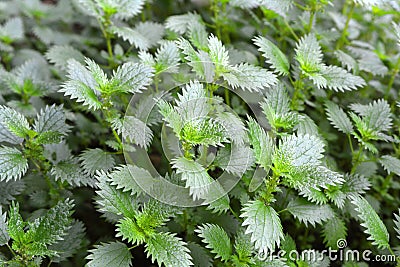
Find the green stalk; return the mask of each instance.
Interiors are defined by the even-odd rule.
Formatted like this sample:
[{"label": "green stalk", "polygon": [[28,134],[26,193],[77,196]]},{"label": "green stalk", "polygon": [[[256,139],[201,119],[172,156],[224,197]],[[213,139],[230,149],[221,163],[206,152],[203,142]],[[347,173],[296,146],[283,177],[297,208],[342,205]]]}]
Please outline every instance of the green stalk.
[{"label": "green stalk", "polygon": [[396,63],[394,68],[392,72],[392,74],[387,87],[385,91],[385,96],[383,97],[387,100],[388,100],[390,92],[394,83],[396,77],[400,69],[400,55],[399,55]]},{"label": "green stalk", "polygon": [[350,6],[350,9],[347,15],[347,19],[346,20],[345,25],[342,32],[341,37],[338,42],[336,46],[336,50],[337,50],[341,49],[343,45],[344,45],[347,40],[347,35],[348,35],[347,31],[349,26],[350,21],[352,18],[354,11],[355,7],[355,3],[353,1]]}]

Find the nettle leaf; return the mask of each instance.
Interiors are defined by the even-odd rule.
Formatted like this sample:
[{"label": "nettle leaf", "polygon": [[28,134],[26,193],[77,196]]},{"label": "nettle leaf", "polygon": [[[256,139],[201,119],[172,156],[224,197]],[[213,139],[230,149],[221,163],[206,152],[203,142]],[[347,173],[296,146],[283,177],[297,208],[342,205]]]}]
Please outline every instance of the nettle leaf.
[{"label": "nettle leaf", "polygon": [[133,116],[126,115],[123,119],[115,118],[111,120],[111,126],[116,130],[118,134],[121,134],[123,138],[130,142],[137,144],[141,147],[145,148],[149,146],[153,138],[153,133],[151,129],[147,126],[145,122]]},{"label": "nettle leaf", "polygon": [[337,242],[341,239],[345,240],[347,235],[347,228],[344,221],[336,216],[334,216],[326,222],[323,226],[322,234],[323,234],[324,239],[324,243],[329,247],[333,249],[338,249]]},{"label": "nettle leaf", "polygon": [[370,236],[366,239],[372,241],[372,244],[376,246],[381,249],[388,248],[390,247],[389,242],[389,234],[384,224],[376,212],[371,206],[366,199],[361,196],[352,196],[351,201],[356,207],[358,213],[358,217],[364,222],[360,225],[366,228],[364,232]]},{"label": "nettle leaf", "polygon": [[232,0],[228,3],[233,6],[238,7],[245,9],[251,9],[259,7],[262,3],[262,1],[258,0]]},{"label": "nettle leaf", "polygon": [[71,220],[70,216],[72,212],[74,205],[72,200],[66,199],[65,201],[61,201],[55,206],[47,211],[45,215],[36,219],[32,222],[28,222],[29,229],[26,233],[27,238],[32,241],[40,243],[48,244],[52,244],[57,241],[62,240],[70,226]]},{"label": "nettle leaf", "polygon": [[2,246],[8,243],[10,239],[10,237],[7,230],[8,226],[7,228],[6,216],[7,216],[5,212],[3,215],[2,211],[2,207],[0,205],[0,246]]},{"label": "nettle leaf", "polygon": [[288,12],[292,6],[294,2],[293,0],[281,0],[278,2],[274,0],[262,0],[263,7],[264,7],[275,12],[280,15],[284,17],[288,16],[289,12]]},{"label": "nettle leaf", "polygon": [[6,106],[0,105],[0,128],[6,129],[7,130],[11,132],[16,136],[23,138],[27,135],[30,129],[30,127],[27,119],[21,114],[13,109]]},{"label": "nettle leaf", "polygon": [[130,252],[128,247],[124,244],[120,242],[116,241],[117,242],[103,243],[99,245],[95,245],[95,249],[89,250],[90,254],[85,258],[89,260],[87,264],[88,267],[115,266],[116,267],[127,267],[132,266],[132,256]]},{"label": "nettle leaf", "polygon": [[198,163],[194,161],[181,157],[172,161],[173,166],[178,174],[181,174],[181,179],[186,182],[185,188],[189,188],[189,192],[192,196],[194,200],[201,199],[205,199],[210,189],[210,186],[214,181],[203,167]]},{"label": "nettle leaf", "polygon": [[54,256],[50,259],[54,262],[59,262],[64,261],[68,258],[72,256],[82,245],[83,241],[85,237],[85,228],[83,223],[79,221],[75,220],[67,231],[63,239],[49,246],[49,250],[57,251],[59,255]]},{"label": "nettle leaf", "polygon": [[252,145],[255,158],[257,163],[261,165],[267,172],[270,169],[275,148],[274,140],[266,134],[264,130],[253,118],[249,117],[248,120],[248,125],[250,144]]},{"label": "nettle leaf", "polygon": [[39,114],[38,114],[33,126],[35,131],[39,133],[50,132],[57,132],[63,135],[68,134],[70,130],[70,126],[65,123],[66,117],[63,110],[62,106],[51,105],[53,106],[46,106],[45,109],[42,109]]},{"label": "nettle leaf", "polygon": [[116,237],[120,237],[123,239],[121,240],[126,240],[130,243],[135,245],[138,244],[142,244],[146,239],[146,233],[141,229],[140,228],[134,220],[135,219],[128,218],[124,218],[120,220],[119,220],[118,224],[116,224],[117,229],[116,230],[117,232]]},{"label": "nettle leaf", "polygon": [[394,212],[394,215],[395,219],[393,221],[395,225],[395,228],[394,228],[397,234],[397,238],[400,239],[400,215],[397,215],[400,214],[400,209],[399,209],[398,214],[395,214]]},{"label": "nettle leaf", "polygon": [[110,213],[115,214],[117,218],[123,216],[132,218],[136,216],[137,212],[138,205],[135,199],[131,196],[130,192],[124,192],[116,187],[111,185],[111,180],[105,172],[98,171],[96,177],[98,181],[98,186],[100,189],[96,191],[96,192],[99,197],[96,202],[98,206],[97,209],[105,214]]},{"label": "nettle leaf", "polygon": [[400,161],[399,159],[389,155],[383,155],[379,160],[379,161],[386,171],[389,173],[393,172],[394,173],[399,176],[400,176]]},{"label": "nettle leaf", "polygon": [[319,44],[314,34],[309,34],[302,37],[296,45],[296,54],[295,59],[298,61],[303,72],[307,73],[311,73],[320,71],[322,64],[323,55]]},{"label": "nettle leaf", "polygon": [[24,233],[24,228],[26,224],[23,220],[22,216],[19,213],[19,203],[15,202],[12,202],[9,209],[7,225],[8,227],[8,233],[11,239],[16,240],[20,240],[24,237],[25,231]]},{"label": "nettle leaf", "polygon": [[190,67],[191,66],[196,75],[201,78],[207,80],[207,82],[212,82],[214,75],[214,67],[211,60],[206,52],[202,51],[197,52],[190,43],[189,41],[183,38],[181,38],[176,41],[177,46],[181,49],[183,54],[185,55],[185,59]]},{"label": "nettle leaf", "polygon": [[164,26],[158,23],[148,21],[146,22],[141,22],[137,24],[133,29],[128,27],[121,27],[113,26],[109,29],[115,34],[120,37],[124,40],[129,42],[131,46],[132,45],[141,50],[146,51],[154,46],[161,40],[164,33]]},{"label": "nettle leaf", "polygon": [[135,63],[129,62],[119,66],[117,70],[113,72],[113,77],[110,83],[116,86],[110,90],[114,91],[119,91],[126,92],[135,93],[139,92],[144,89],[151,84],[154,73],[153,69],[145,65],[140,63]]},{"label": "nettle leaf", "polygon": [[393,25],[394,32],[397,38],[397,43],[400,48],[400,23],[396,24],[397,23],[392,22],[392,27]]},{"label": "nettle leaf", "polygon": [[81,63],[82,64],[84,63],[85,59],[84,55],[82,53],[71,46],[67,45],[54,45],[56,46],[52,46],[46,53],[45,56],[47,60],[51,63],[52,63],[58,68],[65,71],[67,70],[67,63],[69,59],[73,59]]},{"label": "nettle leaf", "polygon": [[208,38],[208,45],[210,58],[216,67],[217,73],[220,69],[224,70],[228,65],[229,67],[229,57],[228,52],[225,47],[220,40],[216,37],[212,35]]},{"label": "nettle leaf", "polygon": [[192,21],[189,26],[187,34],[190,41],[194,46],[202,50],[207,50],[208,46],[208,34],[205,27],[204,23],[201,21]]},{"label": "nettle leaf", "polygon": [[69,59],[67,62],[68,81],[64,83],[59,91],[60,92],[64,93],[65,96],[70,96],[71,99],[77,99],[76,102],[83,102],[83,105],[87,106],[91,109],[96,110],[101,108],[102,104],[97,95],[99,94],[98,89],[97,91],[98,85],[94,77],[89,70],[88,70],[82,65],[74,59]]},{"label": "nettle leaf", "polygon": [[212,263],[213,261],[207,250],[202,246],[196,243],[190,242],[188,242],[187,247],[189,248],[192,259],[194,266],[199,267],[212,267],[213,265]]},{"label": "nettle leaf", "polygon": [[260,104],[266,117],[268,121],[272,128],[276,131],[280,128],[289,130],[299,123],[300,116],[296,113],[291,111],[290,106],[290,99],[286,90],[283,84],[279,83],[278,85],[270,89],[266,94],[265,101]]},{"label": "nettle leaf", "polygon": [[28,168],[28,160],[24,156],[22,152],[15,148],[3,146],[4,147],[0,147],[0,181],[6,180],[6,182],[12,179],[17,180],[21,178],[26,172]]},{"label": "nettle leaf", "polygon": [[211,252],[216,254],[215,258],[221,258],[221,260],[225,262],[229,260],[232,255],[232,248],[229,237],[223,228],[217,225],[213,224],[204,224],[197,227],[199,228],[194,231],[199,235],[203,242],[207,244],[205,247],[211,249]]},{"label": "nettle leaf", "polygon": [[[235,248],[235,256],[234,254],[233,258],[235,261],[236,256],[240,262],[243,258],[243,260],[247,260],[251,261],[251,258],[253,254],[254,249],[253,245],[251,241],[251,236],[247,234],[246,235],[244,230],[240,230],[235,237],[234,250]],[[286,240],[286,236],[285,238],[284,242]]]},{"label": "nettle leaf", "polygon": [[330,200],[334,202],[337,207],[342,208],[344,207],[346,199],[350,199],[351,196],[357,196],[365,193],[370,188],[371,184],[367,178],[362,175],[354,174],[356,175],[346,174],[344,176],[344,183],[335,187],[330,187],[326,192],[326,194]]},{"label": "nettle leaf", "polygon": [[312,166],[316,166],[320,164],[320,160],[322,159],[324,150],[324,144],[318,137],[307,135],[293,135],[288,136],[284,136],[281,140],[279,147],[276,152],[274,157],[274,161],[276,168],[282,172],[289,171],[294,167],[300,167],[306,165]]},{"label": "nettle leaf", "polygon": [[259,36],[253,39],[254,44],[259,47],[258,50],[264,54],[262,55],[266,58],[266,62],[271,65],[271,66],[277,74],[282,75],[289,75],[290,64],[284,53],[272,42],[266,38]]},{"label": "nettle leaf", "polygon": [[0,25],[0,40],[6,44],[10,44],[16,41],[20,40],[24,38],[24,27],[22,19],[18,17],[13,17],[15,18],[11,18],[5,22],[1,27]]},{"label": "nettle leaf", "polygon": [[354,75],[339,67],[335,66],[323,66],[321,69],[321,76],[324,79],[317,83],[318,88],[327,88],[335,91],[339,91],[343,92],[346,90],[355,90],[359,87],[362,87],[366,85],[364,79],[358,76]]},{"label": "nettle leaf", "polygon": [[175,236],[176,234],[165,232],[160,232],[151,237],[147,242],[145,246],[146,247],[145,251],[149,257],[151,255],[152,264],[157,261],[158,266],[162,266],[163,264],[167,267],[185,267],[193,265],[192,258],[190,254],[190,250],[186,247],[186,243],[181,240],[180,238]]},{"label": "nettle leaf", "polygon": [[232,143],[231,145],[226,145],[218,151],[217,157],[214,161],[224,170],[230,173],[234,174],[238,176],[242,176],[254,163],[254,159],[252,150],[248,146],[242,145],[237,145],[236,143]]},{"label": "nettle leaf", "polygon": [[336,50],[334,53],[338,60],[341,62],[342,66],[343,67],[347,69],[349,71],[353,70],[357,71],[358,69],[358,64],[356,60],[353,57],[346,53],[341,50]]},{"label": "nettle leaf", "polygon": [[340,131],[346,134],[350,134],[353,132],[353,128],[352,123],[349,118],[343,110],[336,104],[332,102],[328,101],[325,104],[326,108],[326,112],[330,121],[332,125]]},{"label": "nettle leaf", "polygon": [[99,170],[108,171],[114,167],[115,161],[113,157],[108,153],[102,150],[102,149],[97,148],[95,149],[89,149],[83,152],[79,157],[84,172],[90,175],[94,175],[98,169]]},{"label": "nettle leaf", "polygon": [[316,223],[321,224],[325,221],[334,217],[334,212],[328,204],[321,205],[317,205],[300,198],[295,199],[290,201],[286,209],[296,218],[303,222],[307,226],[309,222],[314,228]]},{"label": "nettle leaf", "polygon": [[392,126],[392,116],[390,106],[385,99],[380,99],[366,105],[358,104],[354,104],[350,105],[350,108],[359,115],[362,116],[362,120],[367,128],[377,132],[381,132],[388,131]]},{"label": "nettle leaf", "polygon": [[94,179],[84,172],[81,167],[77,158],[69,158],[59,162],[53,166],[51,170],[51,174],[55,177],[55,180],[60,180],[69,184],[73,186],[89,186],[94,187],[95,183]]},{"label": "nettle leaf", "polygon": [[241,89],[250,91],[261,92],[266,88],[268,88],[274,85],[278,82],[276,75],[269,71],[260,67],[251,65],[246,63],[241,63],[227,68],[227,72],[222,73],[222,76],[228,83],[233,89],[240,87]]},{"label": "nettle leaf", "polygon": [[[139,195],[143,193],[143,188],[144,183],[148,183],[148,187],[151,187],[153,179],[151,175],[147,170],[131,165],[124,165],[116,168],[113,172],[109,174],[111,185],[116,186],[117,189],[121,189],[125,192],[129,192],[133,195]],[[140,187],[137,182],[140,179]]]},{"label": "nettle leaf", "polygon": [[374,6],[378,6],[382,5],[387,1],[383,0],[353,0],[355,3],[363,6],[369,7]]},{"label": "nettle leaf", "polygon": [[168,41],[163,43],[159,49],[157,49],[157,51],[155,55],[155,60],[156,62],[154,66],[155,69],[157,74],[162,73],[160,72],[173,73],[177,73],[178,71],[178,67],[180,59],[180,52],[175,42],[171,41]]},{"label": "nettle leaf", "polygon": [[256,249],[261,253],[267,254],[269,252],[274,251],[276,245],[278,248],[280,244],[280,240],[284,238],[281,222],[277,213],[271,206],[268,206],[263,202],[259,200],[249,201],[242,210],[243,213],[239,216],[245,219],[242,225],[246,227],[246,234],[251,234],[251,242],[253,242]]},{"label": "nettle leaf", "polygon": [[0,205],[8,205],[11,201],[15,200],[15,196],[19,195],[25,190],[26,186],[23,180],[19,180],[13,181],[15,180],[11,180],[7,181],[0,181]]},{"label": "nettle leaf", "polygon": [[234,142],[238,144],[243,144],[244,141],[247,140],[247,135],[245,127],[240,117],[233,113],[229,112],[219,112],[216,118],[215,119],[225,130],[225,132],[229,139]]},{"label": "nettle leaf", "polygon": [[202,21],[201,17],[197,14],[191,13],[189,11],[189,13],[181,15],[176,15],[168,17],[165,22],[165,27],[170,30],[176,32],[180,34],[183,34],[187,32],[189,27],[193,22],[194,21]]}]

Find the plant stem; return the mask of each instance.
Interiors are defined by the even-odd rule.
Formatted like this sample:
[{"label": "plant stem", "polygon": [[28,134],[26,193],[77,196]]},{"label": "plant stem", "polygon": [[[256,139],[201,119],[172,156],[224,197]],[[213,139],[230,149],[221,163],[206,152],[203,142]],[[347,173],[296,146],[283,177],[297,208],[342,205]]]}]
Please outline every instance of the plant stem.
[{"label": "plant stem", "polygon": [[362,151],[363,150],[361,144],[359,146],[359,150],[356,156],[354,164],[351,170],[351,174],[355,174],[353,173],[355,172],[357,167],[360,163],[360,159]]},{"label": "plant stem", "polygon": [[387,87],[385,91],[385,96],[383,97],[387,100],[388,100],[390,92],[396,77],[400,69],[400,55],[399,55],[396,63],[394,68],[392,72],[392,74]]},{"label": "plant stem", "polygon": [[336,50],[337,50],[341,49],[345,42],[346,42],[348,33],[347,32],[351,18],[352,18],[355,7],[355,3],[353,2],[352,1],[350,8],[349,13],[348,11],[347,17],[344,28],[343,28],[342,32],[341,37],[338,42],[336,46]]},{"label": "plant stem", "polygon": [[313,9],[311,12],[310,10],[309,24],[308,22],[307,32],[310,33],[312,29],[313,25],[313,23],[315,15],[315,11]]},{"label": "plant stem", "polygon": [[286,26],[297,42],[300,40],[296,33],[295,33],[293,29],[286,20],[287,19],[283,19],[284,22]]}]

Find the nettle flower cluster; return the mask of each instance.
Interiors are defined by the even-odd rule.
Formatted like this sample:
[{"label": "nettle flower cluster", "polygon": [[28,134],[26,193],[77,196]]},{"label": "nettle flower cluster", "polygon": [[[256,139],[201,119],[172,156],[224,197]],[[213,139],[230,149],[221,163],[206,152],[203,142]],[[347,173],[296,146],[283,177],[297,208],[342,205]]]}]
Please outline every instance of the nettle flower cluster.
[{"label": "nettle flower cluster", "polygon": [[[364,169],[366,162],[379,163],[388,173],[381,191],[386,194],[392,177],[400,174],[398,154],[399,139],[394,132],[394,105],[388,102],[388,97],[365,103],[351,103],[344,109],[332,95],[364,88],[367,84],[356,68],[374,73],[361,61],[370,50],[352,47],[356,60],[340,49],[346,44],[348,21],[341,25],[344,34],[339,37],[334,54],[343,67],[329,64],[332,55],[324,56],[317,32],[312,31],[313,16],[327,5],[327,1],[308,1],[306,12],[311,22],[300,39],[294,32],[293,46],[284,53],[276,42],[258,34],[251,40],[265,63],[264,68],[245,58],[245,52],[227,48],[222,42],[223,34],[216,28],[216,36],[207,32],[206,24],[197,13],[169,16],[164,25],[153,22],[140,22],[131,28],[128,23],[149,3],[138,0],[76,0],[76,8],[95,18],[105,42],[107,51],[101,51],[103,62],[97,62],[71,46],[53,45],[44,55],[53,68],[40,56],[26,61],[17,68],[0,70],[1,83],[8,91],[1,96],[14,100],[0,106],[0,205],[11,205],[6,213],[0,207],[0,246],[9,247],[10,257],[0,255],[0,266],[39,266],[44,263],[62,262],[86,245],[75,241],[83,238],[86,229],[82,222],[72,217],[76,190],[89,186],[95,193],[94,202],[103,219],[112,224],[116,231],[114,240],[97,244],[86,257],[87,266],[131,266],[133,261],[132,250],[143,247],[147,257],[160,266],[329,266],[329,258],[316,262],[278,258],[259,259],[258,255],[268,255],[279,249],[289,252],[297,248],[286,225],[296,220],[308,227],[320,224],[324,244],[337,249],[337,240],[347,238],[347,217],[352,216],[360,221],[370,241],[379,249],[393,252],[389,242],[389,232],[370,201],[364,196],[373,183]],[[331,157],[329,123],[346,137],[351,155],[351,169],[342,169],[338,160]],[[22,19],[13,17],[0,27],[1,51],[13,51],[13,43],[25,37]],[[282,15],[292,7],[290,0],[281,1],[280,7],[273,1],[236,1],[214,1],[233,8],[270,10]],[[24,11],[32,19],[45,23],[32,29],[39,37],[48,33],[44,17],[55,10],[26,5]],[[15,196],[25,193],[34,208],[41,208],[25,220]],[[352,9],[358,4],[366,5],[376,1],[350,1]],[[46,105],[43,99],[53,96],[58,104]],[[400,233],[399,215],[394,216],[395,232]],[[120,44],[112,45],[119,38],[131,46],[125,50]],[[314,111],[319,111],[328,124],[316,120]],[[399,26],[394,24],[395,39],[400,42]],[[40,101],[42,108],[36,113],[35,101]],[[57,36],[77,41],[78,36]],[[164,153],[156,164],[153,156]],[[62,80],[61,85],[52,77],[52,73]],[[384,141],[394,147],[382,149]],[[72,123],[83,131],[73,131]],[[145,156],[152,153],[153,161]],[[138,101],[130,104],[132,96]]]}]

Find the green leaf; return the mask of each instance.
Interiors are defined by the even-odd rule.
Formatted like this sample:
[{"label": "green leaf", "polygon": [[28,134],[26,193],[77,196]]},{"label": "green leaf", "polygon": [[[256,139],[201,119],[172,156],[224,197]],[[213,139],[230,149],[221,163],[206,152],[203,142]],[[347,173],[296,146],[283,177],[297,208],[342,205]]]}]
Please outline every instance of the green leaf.
[{"label": "green leaf", "polygon": [[[139,195],[143,193],[143,185],[146,184],[150,188],[153,183],[153,178],[150,173],[146,170],[132,165],[123,165],[125,166],[120,166],[116,168],[113,172],[109,174],[111,185],[116,186],[117,189],[121,189],[125,192],[129,192],[133,195]],[[137,181],[140,181],[140,187],[139,185]]]},{"label": "green leaf", "polygon": [[243,221],[242,226],[246,226],[246,234],[251,234],[251,242],[253,242],[255,247],[260,253],[264,253],[266,254],[275,250],[275,246],[279,247],[280,243],[280,240],[284,238],[281,222],[277,213],[271,206],[268,206],[263,202],[259,200],[249,201],[242,210],[240,217],[245,218],[244,223]]},{"label": "green leaf", "polygon": [[193,197],[193,200],[201,199],[205,199],[210,189],[211,185],[214,181],[203,167],[198,163],[194,161],[181,157],[172,161],[173,166],[177,171],[177,173],[182,175],[182,180],[187,182],[185,188],[189,188],[190,195]]},{"label": "green leaf", "polygon": [[185,267],[193,265],[191,260],[192,260],[189,249],[186,247],[184,242],[173,234],[165,232],[161,232],[156,234],[147,241],[145,250],[148,256],[152,255],[151,256],[151,260],[153,264],[156,260],[159,267],[164,264],[167,267]]},{"label": "green leaf", "polygon": [[215,119],[225,130],[226,134],[229,139],[237,144],[241,145],[246,139],[247,141],[247,136],[246,129],[240,117],[237,115],[233,113],[229,112],[219,112],[216,119]]},{"label": "green leaf", "polygon": [[317,205],[313,203],[306,201],[305,199],[297,198],[298,199],[291,200],[287,206],[287,210],[296,218],[300,220],[300,222],[304,222],[306,226],[310,223],[314,227],[316,223],[321,224],[325,221],[334,217],[334,213],[330,206],[331,205],[326,204],[322,205]]},{"label": "green leaf", "polygon": [[96,110],[101,108],[102,104],[97,95],[100,93],[97,90],[98,86],[99,86],[90,71],[89,71],[82,65],[74,59],[69,59],[67,62],[67,70],[68,74],[67,76],[69,80],[64,83],[59,91],[60,92],[64,93],[65,96],[70,96],[71,99],[77,99],[76,102],[83,102],[83,105],[87,106],[91,109]]},{"label": "green leaf", "polygon": [[358,213],[358,217],[364,222],[360,225],[366,228],[364,232],[370,236],[366,240],[369,240],[373,242],[371,243],[381,249],[388,248],[390,247],[389,242],[389,234],[384,224],[376,212],[371,206],[366,199],[361,196],[351,196],[352,202],[355,206]]},{"label": "green leaf", "polygon": [[191,13],[189,11],[189,13],[181,15],[176,15],[168,17],[165,22],[165,27],[170,30],[182,34],[186,33],[186,32],[193,21],[201,21],[201,17],[197,14]]},{"label": "green leaf", "polygon": [[325,103],[326,109],[326,111],[328,118],[332,125],[340,131],[346,134],[350,134],[353,132],[353,128],[352,124],[350,120],[344,111],[336,104],[332,102],[328,101]]},{"label": "green leaf", "polygon": [[226,145],[218,151],[217,157],[214,161],[217,165],[227,172],[241,177],[254,163],[253,153],[249,146],[242,145],[238,145],[235,143],[229,144],[231,145]]},{"label": "green leaf", "polygon": [[10,206],[8,215],[9,217],[7,223],[8,229],[8,233],[11,239],[12,239],[17,242],[15,243],[20,243],[25,233],[24,228],[26,224],[23,220],[21,215],[19,213],[19,204],[15,202],[11,202],[13,203]]},{"label": "green leaf", "polygon": [[289,75],[290,64],[284,53],[272,42],[266,38],[259,36],[253,39],[254,44],[259,47],[258,50],[264,54],[262,55],[266,58],[266,62],[271,65],[271,66],[277,74],[282,75]]},{"label": "green leaf", "polygon": [[146,239],[148,234],[144,232],[137,224],[134,219],[128,218],[122,218],[116,225],[117,229],[116,230],[117,232],[116,237],[120,237],[123,239],[121,240],[126,240],[130,243],[134,245],[138,244],[138,245],[143,243]]},{"label": "green leaf", "polygon": [[209,54],[210,58],[214,64],[218,74],[218,70],[222,70],[229,66],[229,57],[228,52],[220,40],[216,37],[212,35],[208,38],[208,42]]},{"label": "green leaf", "polygon": [[132,218],[136,216],[138,207],[137,200],[128,192],[124,192],[111,185],[111,181],[105,172],[99,171],[96,176],[98,182],[97,186],[100,188],[96,192],[99,197],[96,202],[98,206],[98,210],[106,214],[111,213],[115,214],[117,218],[121,216]]},{"label": "green leaf", "polygon": [[146,22],[141,22],[136,25],[135,28],[123,27],[111,26],[110,29],[112,32],[124,40],[129,42],[129,44],[143,51],[146,51],[157,44],[161,39],[164,34],[164,27],[160,24],[153,22],[148,21]]},{"label": "green leaf", "polygon": [[28,160],[24,156],[22,152],[15,148],[14,148],[4,146],[0,148],[0,181],[8,181],[12,179],[17,180],[21,178],[26,172],[28,168]]},{"label": "green leaf", "polygon": [[71,220],[70,216],[72,212],[74,205],[72,200],[66,199],[65,201],[61,201],[55,206],[47,211],[45,215],[36,219],[32,222],[28,222],[29,229],[26,233],[27,239],[34,242],[42,243],[47,245],[55,243],[57,241],[62,240],[70,226]]},{"label": "green leaf", "polygon": [[250,261],[253,254],[254,247],[251,241],[251,236],[247,234],[245,234],[245,232],[241,230],[236,236],[235,238],[235,242],[234,247],[236,255],[232,256],[240,261]]},{"label": "green leaf", "polygon": [[[394,228],[397,234],[397,237],[400,241],[400,215],[395,214],[394,212],[394,215],[395,219],[393,221],[395,225],[395,228]],[[398,212],[400,214],[400,208]]]},{"label": "green leaf", "polygon": [[153,132],[146,123],[139,119],[133,116],[126,115],[123,119],[119,118],[114,118],[110,121],[111,125],[117,132],[117,133],[122,135],[122,137],[128,141],[138,145],[141,147],[145,148],[149,146],[153,138]]},{"label": "green leaf", "polygon": [[156,73],[166,72],[167,73],[177,73],[179,68],[178,69],[180,58],[180,52],[175,42],[169,41],[163,43],[159,49],[157,49],[157,51],[155,55],[155,59],[157,63],[155,65]]},{"label": "green leaf", "polygon": [[290,99],[286,90],[283,84],[279,83],[278,85],[270,89],[266,94],[265,101],[260,104],[266,117],[268,121],[272,128],[276,131],[281,128],[289,130],[299,123],[300,116],[296,113],[291,111],[290,106]]},{"label": "green leaf", "polygon": [[206,249],[202,246],[196,243],[190,242],[188,242],[187,247],[189,248],[192,259],[193,265],[196,267],[212,267],[213,265],[212,263],[213,261]]},{"label": "green leaf", "polygon": [[211,252],[216,254],[215,258],[220,258],[224,262],[228,261],[232,255],[232,247],[228,236],[224,229],[217,225],[213,224],[204,224],[197,227],[199,228],[194,231],[201,237],[203,242],[206,243],[206,248],[211,249]]},{"label": "green leaf", "polygon": [[15,135],[22,138],[25,138],[30,128],[29,124],[27,120],[24,116],[13,109],[10,108],[6,106],[0,105],[0,128],[4,128],[9,131],[11,132]]},{"label": "green leaf", "polygon": [[222,76],[228,83],[233,89],[240,87],[241,89],[250,91],[261,92],[265,89],[277,84],[278,81],[275,75],[265,69],[245,63],[241,63],[233,66],[230,66],[227,70],[227,72],[222,73]]},{"label": "green leaf", "polygon": [[379,160],[379,161],[384,168],[388,173],[392,173],[392,172],[399,176],[400,176],[400,161],[399,159],[389,155],[383,155]]},{"label": "green leaf", "polygon": [[347,235],[347,228],[343,220],[339,218],[335,215],[334,217],[328,220],[323,226],[323,228],[322,232],[324,239],[324,243],[329,247],[333,249],[338,249],[338,240],[345,240]]},{"label": "green leaf", "polygon": [[281,140],[279,147],[275,153],[273,162],[274,162],[276,168],[281,172],[289,172],[293,169],[297,167],[306,166],[318,166],[320,163],[320,161],[323,157],[324,148],[324,144],[318,137],[307,135],[293,135],[288,136],[284,136]]},{"label": "green leaf", "polygon": [[367,105],[358,104],[354,104],[350,105],[350,108],[359,115],[362,116],[362,119],[365,124],[367,128],[377,132],[384,132],[389,130],[392,126],[392,116],[390,106],[385,99],[380,99],[372,102]]},{"label": "green leaf", "polygon": [[97,148],[95,149],[88,149],[83,152],[79,157],[80,161],[81,161],[81,165],[85,173],[91,175],[95,174],[97,170],[100,170],[107,171],[113,168],[115,163],[115,161],[113,157],[109,154],[101,149]]},{"label": "green leaf", "polygon": [[11,180],[7,181],[0,181],[0,205],[8,205],[11,201],[15,200],[15,196],[21,194],[26,188],[26,186],[24,180],[19,180],[13,181],[15,180]]},{"label": "green leaf", "polygon": [[38,114],[33,126],[35,131],[39,133],[50,132],[57,132],[65,136],[70,130],[70,126],[65,123],[66,117],[64,113],[63,107],[61,106],[51,105],[53,106],[46,106],[45,109],[42,109],[39,114]]},{"label": "green leaf", "polygon": [[261,166],[268,172],[271,166],[272,162],[272,158],[274,153],[275,147],[274,140],[266,134],[264,130],[253,118],[249,117],[248,120],[248,125],[250,144],[252,145],[255,158],[257,163]]},{"label": "green leaf", "polygon": [[111,0],[104,1],[100,1],[96,0],[95,2],[97,6],[101,8],[106,14],[113,15],[117,18],[123,20],[127,20],[134,17],[136,15],[140,13],[142,9],[145,2],[144,0],[117,0],[109,1]]},{"label": "green leaf", "polygon": [[1,26],[0,27],[0,39],[1,41],[6,43],[7,44],[20,40],[24,38],[24,27],[22,19],[18,17],[14,17],[9,19]]},{"label": "green leaf", "polygon": [[95,183],[94,179],[84,172],[81,167],[77,158],[69,158],[59,162],[53,166],[51,170],[51,174],[55,177],[55,180],[60,180],[69,184],[73,186],[87,186],[94,187]]},{"label": "green leaf", "polygon": [[321,48],[314,34],[309,34],[302,37],[295,47],[296,54],[295,58],[299,63],[301,68],[304,73],[312,73],[317,72],[321,70],[323,54],[322,53]]},{"label": "green leaf", "polygon": [[6,216],[7,216],[5,212],[3,215],[2,211],[2,207],[0,205],[0,246],[2,246],[8,243],[10,239],[10,237],[7,231],[8,226],[7,228]]},{"label": "green leaf", "polygon": [[63,239],[49,246],[49,250],[57,251],[59,255],[54,256],[50,259],[54,262],[59,262],[64,261],[71,257],[75,253],[78,251],[85,239],[85,228],[83,223],[77,220],[75,220],[67,231]]},{"label": "green leaf", "polygon": [[146,65],[139,63],[135,63],[129,62],[119,66],[115,72],[113,72],[113,77],[110,83],[116,86],[109,89],[112,91],[119,91],[124,92],[137,93],[144,89],[152,83],[152,78],[154,74],[154,70]]},{"label": "green leaf", "polygon": [[124,244],[120,242],[116,241],[117,242],[103,243],[99,244],[101,245],[96,245],[94,249],[89,250],[90,254],[85,258],[89,260],[87,264],[88,267],[105,267],[103,266],[127,267],[132,266],[132,256],[130,252],[128,247]]},{"label": "green leaf", "polygon": [[354,75],[339,67],[335,66],[322,66],[321,71],[322,80],[318,83],[316,83],[319,88],[327,88],[331,90],[344,92],[346,90],[355,90],[359,87],[365,86],[366,84],[363,78]]},{"label": "green leaf", "polygon": [[46,53],[45,56],[47,60],[51,63],[52,63],[58,68],[65,71],[67,70],[67,63],[69,59],[73,59],[82,64],[84,63],[85,59],[84,55],[78,50],[77,50],[71,46],[67,45],[54,45],[56,46],[52,46]]}]

